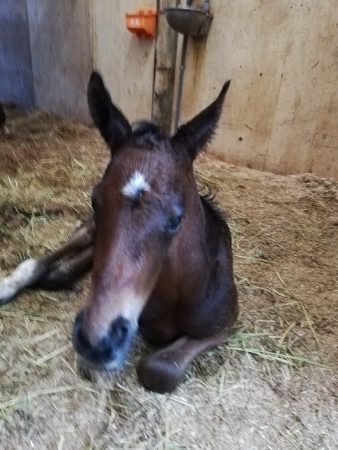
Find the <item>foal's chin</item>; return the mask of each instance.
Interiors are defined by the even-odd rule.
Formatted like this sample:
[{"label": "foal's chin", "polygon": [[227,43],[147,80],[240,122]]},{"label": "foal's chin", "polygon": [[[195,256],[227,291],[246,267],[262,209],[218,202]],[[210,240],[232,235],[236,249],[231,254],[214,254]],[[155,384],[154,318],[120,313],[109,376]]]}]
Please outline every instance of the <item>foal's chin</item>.
[{"label": "foal's chin", "polygon": [[86,360],[80,356],[78,356],[77,365],[77,369],[81,377],[93,382],[100,380],[110,379],[113,375],[117,375],[121,370],[126,359],[114,360],[107,363],[101,364],[97,364]]},{"label": "foal's chin", "polygon": [[111,374],[115,373],[122,369],[128,355],[126,354],[122,356],[114,359],[110,361],[106,361],[102,363],[90,361],[84,358],[80,355],[78,355],[78,367],[82,370],[86,370],[98,372],[102,373]]},{"label": "foal's chin", "polygon": [[123,367],[128,355],[129,351],[125,351],[115,358],[109,361],[101,362],[94,362],[84,358],[77,352],[77,369],[81,377],[82,377],[92,382],[101,382],[108,381],[112,377],[118,375]]}]

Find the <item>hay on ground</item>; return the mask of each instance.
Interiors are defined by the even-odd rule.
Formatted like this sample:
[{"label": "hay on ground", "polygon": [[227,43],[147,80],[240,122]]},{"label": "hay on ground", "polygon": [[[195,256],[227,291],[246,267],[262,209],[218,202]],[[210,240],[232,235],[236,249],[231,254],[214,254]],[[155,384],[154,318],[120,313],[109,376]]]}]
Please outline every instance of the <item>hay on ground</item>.
[{"label": "hay on ground", "polygon": [[[236,334],[226,344],[199,357],[187,373],[186,380],[174,394],[162,396],[147,392],[137,382],[135,368],[138,357],[149,350],[139,341],[124,370],[111,379],[98,378],[95,383],[82,379],[77,369],[70,338],[72,322],[88,286],[88,279],[72,292],[26,292],[17,301],[0,308],[0,432],[2,448],[115,449],[213,449],[338,448],[337,372],[338,266],[337,236],[338,228],[338,183],[309,174],[283,177],[232,166],[205,155],[195,165],[200,190],[213,192],[222,210],[227,212],[233,236],[236,279],[240,295],[241,313]],[[26,257],[40,255],[57,247],[89,211],[89,192],[100,175],[109,156],[97,132],[83,126],[65,123],[51,115],[35,111],[26,114],[8,109],[8,123],[12,137],[0,141],[0,275],[4,276]]]}]

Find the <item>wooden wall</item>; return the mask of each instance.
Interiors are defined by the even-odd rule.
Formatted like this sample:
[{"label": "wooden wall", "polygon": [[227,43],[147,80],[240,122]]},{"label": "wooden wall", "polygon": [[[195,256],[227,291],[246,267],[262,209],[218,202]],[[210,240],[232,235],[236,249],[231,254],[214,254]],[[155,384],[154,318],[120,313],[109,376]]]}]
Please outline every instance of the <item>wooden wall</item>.
[{"label": "wooden wall", "polygon": [[[231,78],[232,82],[218,132],[210,150],[217,156],[231,163],[284,174],[304,172],[313,172],[319,175],[338,177],[338,4],[337,0],[328,0],[321,2],[309,0],[210,0],[214,17],[208,38],[203,41],[189,39],[183,95],[181,119],[186,121],[214,98],[225,80]],[[153,109],[155,117],[161,115],[152,102],[157,99],[153,92],[155,67],[155,41],[139,40],[127,31],[124,22],[124,12],[143,7],[156,8],[156,0],[126,0],[122,2],[113,2],[109,0],[92,0],[93,32],[93,65],[102,72],[116,102],[131,120],[150,118]],[[169,58],[163,45],[157,47],[156,60],[162,62]],[[160,11],[169,1],[159,0]],[[160,19],[160,27],[167,26],[164,20]],[[204,0],[193,0],[194,6]]]},{"label": "wooden wall", "polygon": [[211,0],[214,17],[207,41],[189,41],[187,64],[183,95],[182,119],[188,119],[214,98],[225,80],[231,78],[232,82],[220,126],[212,147],[214,154],[231,163],[284,174],[303,172],[313,172],[320,175],[338,177],[338,4],[336,0],[317,1],[307,0]]},{"label": "wooden wall", "polygon": [[29,27],[27,13],[26,0],[0,0],[0,101],[7,102],[13,102],[19,106],[28,107],[33,106],[34,102],[34,95],[30,46]]},{"label": "wooden wall", "polygon": [[[197,41],[189,38],[182,106],[181,121],[187,120],[211,102],[217,94],[225,80],[231,78],[232,82],[217,135],[210,150],[217,156],[231,163],[284,174],[314,171],[317,175],[338,177],[338,0],[211,0],[214,18],[207,40]],[[13,31],[0,27],[0,67],[2,74],[0,94],[16,86],[24,86],[29,105],[35,100],[36,105],[73,119],[89,121],[86,100],[86,88],[90,71],[95,68],[101,71],[111,92],[113,100],[125,113],[131,121],[152,116],[164,121],[171,102],[165,98],[166,90],[172,79],[173,57],[167,54],[173,51],[176,39],[164,29],[167,25],[162,15],[159,21],[161,38],[157,41],[138,39],[125,29],[124,13],[140,8],[162,8],[168,4],[174,4],[176,0],[126,0],[122,1],[102,0],[17,0],[11,11],[22,21],[25,38],[19,39],[21,44],[10,50],[10,55],[1,59],[1,53],[10,48],[4,45],[4,36]],[[22,48],[25,55],[22,67],[24,77],[15,82],[18,71],[11,80],[1,66],[13,56],[21,59]],[[4,23],[4,11],[9,9],[10,0],[2,0],[0,23]],[[29,44],[31,49],[32,70],[26,70],[29,65]],[[5,100],[16,100],[13,92]],[[29,22],[29,42],[27,27],[27,10]],[[194,0],[194,6],[204,0]],[[163,73],[167,73],[167,79],[163,81]],[[9,86],[5,89],[6,75]]]},{"label": "wooden wall", "polygon": [[154,60],[155,40],[138,39],[125,28],[125,13],[142,8],[152,8],[156,10],[156,0],[126,0],[122,1],[102,0],[92,0],[93,28],[93,49],[94,67],[100,71],[111,93],[113,101],[124,113],[131,122],[140,119],[150,119],[152,111],[152,99],[154,68]]},{"label": "wooden wall", "polygon": [[90,0],[27,0],[30,34],[35,100],[36,106],[59,114],[64,117],[89,122],[86,94],[87,84],[92,68],[92,50]]}]

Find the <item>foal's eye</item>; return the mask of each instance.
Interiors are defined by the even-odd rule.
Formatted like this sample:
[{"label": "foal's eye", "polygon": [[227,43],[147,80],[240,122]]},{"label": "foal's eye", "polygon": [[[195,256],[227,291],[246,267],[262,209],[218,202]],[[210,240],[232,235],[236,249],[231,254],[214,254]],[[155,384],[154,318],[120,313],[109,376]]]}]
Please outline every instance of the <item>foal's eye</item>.
[{"label": "foal's eye", "polygon": [[180,214],[170,217],[167,223],[166,228],[167,233],[172,234],[176,233],[179,227],[182,220],[183,214]]}]

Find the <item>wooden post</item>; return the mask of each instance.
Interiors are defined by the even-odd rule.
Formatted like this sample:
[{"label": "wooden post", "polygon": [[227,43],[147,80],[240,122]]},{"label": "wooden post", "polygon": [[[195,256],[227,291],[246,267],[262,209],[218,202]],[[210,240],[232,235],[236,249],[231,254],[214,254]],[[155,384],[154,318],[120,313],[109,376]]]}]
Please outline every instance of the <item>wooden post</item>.
[{"label": "wooden post", "polygon": [[177,33],[168,26],[164,12],[164,8],[169,7],[175,7],[177,4],[177,0],[158,0],[158,14],[157,35],[155,51],[155,59],[154,80],[153,91],[152,114],[152,120],[162,128],[165,132],[170,133],[171,127],[174,98],[175,70],[177,42]]}]

